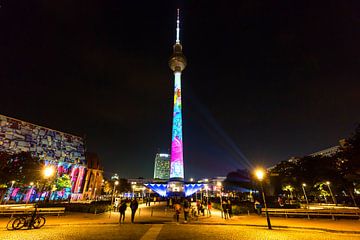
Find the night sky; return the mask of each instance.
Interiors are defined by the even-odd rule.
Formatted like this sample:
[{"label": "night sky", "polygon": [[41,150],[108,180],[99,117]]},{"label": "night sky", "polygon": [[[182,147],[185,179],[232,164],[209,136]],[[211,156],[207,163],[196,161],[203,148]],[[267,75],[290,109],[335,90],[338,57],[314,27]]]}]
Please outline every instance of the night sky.
[{"label": "night sky", "polygon": [[164,152],[170,150],[173,94],[173,75],[167,64],[175,39],[176,8],[181,7],[181,40],[188,65],[182,76],[185,178],[221,176],[239,168],[249,168],[261,164],[268,166],[293,156],[302,156],[337,144],[338,140],[350,136],[360,118],[360,1],[270,1],[266,0],[228,1],[144,1],[92,0],[81,1],[67,0],[56,1],[42,0],[2,0],[0,11],[0,113],[5,115],[73,134],[86,137],[87,150],[99,153],[106,175],[117,172],[121,177],[152,177],[155,154],[159,149]]}]

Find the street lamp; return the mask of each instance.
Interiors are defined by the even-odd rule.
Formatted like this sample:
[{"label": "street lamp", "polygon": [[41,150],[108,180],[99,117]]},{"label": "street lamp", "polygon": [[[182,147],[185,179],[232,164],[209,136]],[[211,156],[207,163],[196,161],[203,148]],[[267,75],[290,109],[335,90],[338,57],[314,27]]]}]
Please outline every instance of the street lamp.
[{"label": "street lamp", "polygon": [[333,194],[330,186],[330,182],[328,181],[327,180],[326,184],[328,187],[333,201],[336,206],[337,204],[336,200]]},{"label": "street lamp", "polygon": [[26,203],[27,205],[29,201],[33,190],[34,182],[30,182],[30,184],[29,184],[31,187],[26,197],[27,199],[26,198]]},{"label": "street lamp", "polygon": [[[42,196],[42,193],[45,189],[46,182],[49,178],[53,176],[55,172],[55,170],[53,166],[48,166],[44,168],[43,173],[45,179],[44,183],[41,193]],[[45,201],[46,193],[45,195],[44,199]],[[51,197],[50,195],[49,198]],[[50,193],[51,195],[51,192]]]},{"label": "street lamp", "polygon": [[256,171],[255,169],[255,174],[260,183],[262,194],[265,210],[267,220],[268,228],[268,229],[272,229],[272,228],[269,215],[268,212],[266,201],[265,194],[263,189],[263,185],[262,183],[265,173],[266,172],[262,169],[257,169]]},{"label": "street lamp", "polygon": [[110,209],[110,213],[109,218],[111,217],[111,213],[112,211],[114,198],[115,190],[116,187],[119,183],[120,182],[116,180],[114,183],[113,191],[111,201]]},{"label": "street lamp", "polygon": [[207,217],[209,215],[208,200],[209,196],[208,195],[208,186],[209,185],[205,184],[206,196],[206,203],[207,213]]},{"label": "street lamp", "polygon": [[9,200],[13,191],[13,187],[16,181],[14,180],[11,181],[11,186],[8,190],[8,195],[5,200],[5,205]]},{"label": "street lamp", "polygon": [[222,196],[222,184],[219,180],[217,183],[217,187],[219,188],[220,198],[221,213],[222,219],[223,217],[223,211]]},{"label": "street lamp", "polygon": [[305,189],[306,185],[305,183],[302,183],[302,188],[304,195],[307,205],[308,210],[309,208],[309,204]]},{"label": "street lamp", "polygon": [[132,185],[132,198],[136,197],[134,195],[134,193],[135,185]]},{"label": "street lamp", "polygon": [[50,177],[55,173],[55,169],[51,166],[47,166],[49,167],[45,167],[43,173],[45,178],[49,178]]}]

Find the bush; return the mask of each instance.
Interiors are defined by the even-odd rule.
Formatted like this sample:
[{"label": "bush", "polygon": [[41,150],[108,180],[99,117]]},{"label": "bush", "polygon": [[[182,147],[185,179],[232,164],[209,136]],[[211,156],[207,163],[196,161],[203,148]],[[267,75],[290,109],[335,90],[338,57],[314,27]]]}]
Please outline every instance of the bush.
[{"label": "bush", "polygon": [[68,212],[74,212],[93,213],[102,213],[110,210],[110,202],[108,201],[96,201],[98,202],[86,203],[39,203],[39,207],[65,207],[65,211]]},{"label": "bush", "polygon": [[[243,214],[254,213],[255,211],[254,207],[254,203],[247,201],[243,201],[245,202],[240,202],[235,205],[232,206],[232,213],[235,215],[239,215]],[[221,210],[221,206],[220,203],[212,203],[213,208]]]}]

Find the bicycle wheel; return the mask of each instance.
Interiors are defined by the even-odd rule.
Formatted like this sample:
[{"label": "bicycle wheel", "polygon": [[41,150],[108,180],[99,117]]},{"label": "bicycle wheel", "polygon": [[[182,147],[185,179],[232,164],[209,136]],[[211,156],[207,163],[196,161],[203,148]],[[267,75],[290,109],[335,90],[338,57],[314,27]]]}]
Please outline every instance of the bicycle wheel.
[{"label": "bicycle wheel", "polygon": [[24,217],[18,217],[13,221],[12,226],[12,227],[14,230],[18,230],[22,228],[22,226],[23,228],[26,222],[26,218]]},{"label": "bicycle wheel", "polygon": [[13,222],[15,219],[16,218],[11,218],[7,224],[6,229],[9,230],[14,230],[13,226]]},{"label": "bicycle wheel", "polygon": [[33,225],[34,229],[38,229],[42,227],[46,222],[46,220],[44,216],[36,216],[34,220]]}]

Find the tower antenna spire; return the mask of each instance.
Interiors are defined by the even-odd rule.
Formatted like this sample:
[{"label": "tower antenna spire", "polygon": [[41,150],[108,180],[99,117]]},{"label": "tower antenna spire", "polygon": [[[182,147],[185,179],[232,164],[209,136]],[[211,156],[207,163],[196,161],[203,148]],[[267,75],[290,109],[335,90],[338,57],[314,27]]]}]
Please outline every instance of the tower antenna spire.
[{"label": "tower antenna spire", "polygon": [[179,14],[180,10],[178,7],[177,12],[177,19],[176,23],[177,21],[176,36],[176,43],[179,44],[180,42],[180,36],[179,38],[180,32],[180,16],[179,18],[180,12]]}]

